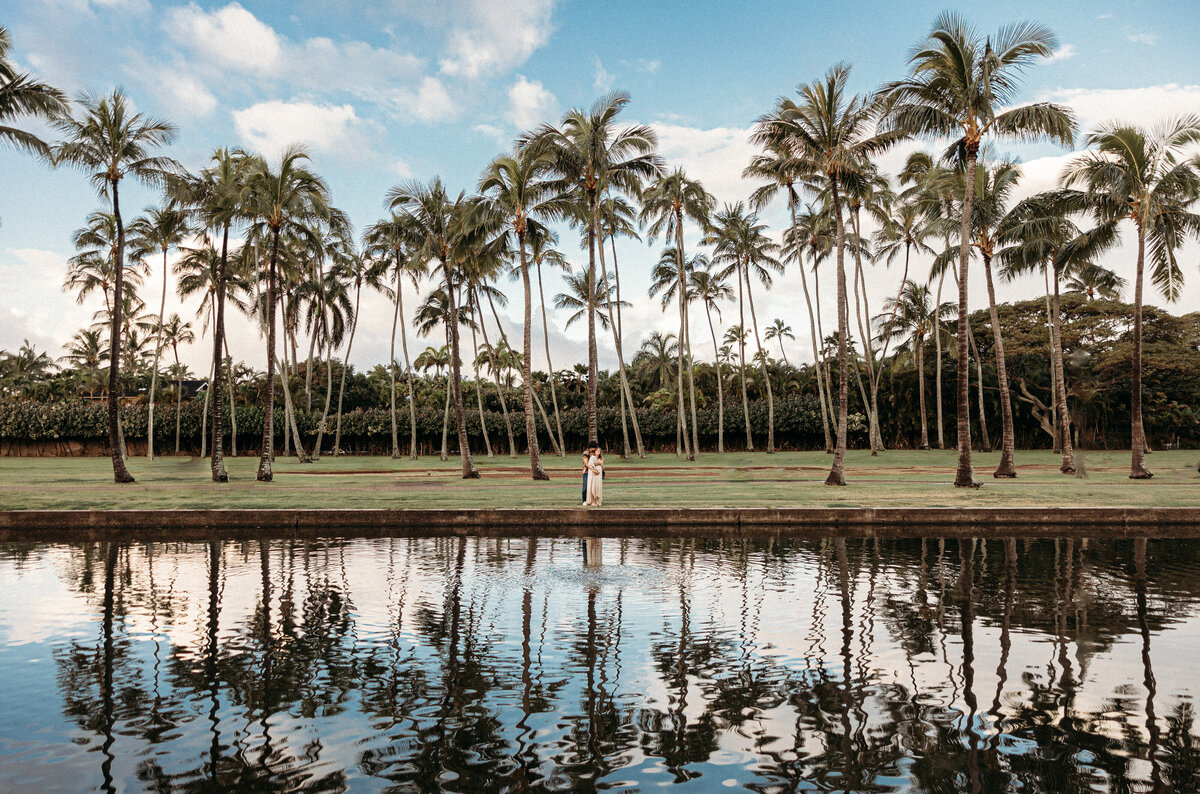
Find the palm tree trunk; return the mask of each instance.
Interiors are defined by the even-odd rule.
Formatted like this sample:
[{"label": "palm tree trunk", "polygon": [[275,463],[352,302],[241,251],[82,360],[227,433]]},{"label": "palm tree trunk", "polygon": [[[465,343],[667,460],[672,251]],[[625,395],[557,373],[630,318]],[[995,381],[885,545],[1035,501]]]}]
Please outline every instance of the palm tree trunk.
[{"label": "palm tree trunk", "polygon": [[410,459],[418,460],[417,425],[415,409],[415,394],[412,369],[407,348],[406,326],[403,305],[400,277],[398,274],[397,279],[397,308],[401,338],[402,353],[404,358],[408,396],[410,423]]},{"label": "palm tree trunk", "polygon": [[589,227],[587,231],[588,254],[587,303],[588,345],[588,378],[586,404],[589,440],[599,441],[598,434],[597,407],[598,365],[595,322],[596,252],[596,233],[599,228],[598,209],[595,191],[588,191],[589,211]]},{"label": "palm tree trunk", "polygon": [[1131,406],[1131,442],[1132,454],[1130,479],[1148,479],[1153,476],[1145,467],[1144,462],[1146,443],[1143,421],[1142,398],[1143,292],[1145,250],[1145,230],[1139,221],[1137,225],[1138,245],[1135,284]]},{"label": "palm tree trunk", "polygon": [[223,333],[227,371],[229,400],[230,404],[229,412],[231,435],[230,456],[236,458],[238,454],[237,449],[237,425],[235,395],[235,386],[233,374],[233,364],[228,345],[228,334]]},{"label": "palm tree trunk", "polygon": [[[859,333],[863,340],[863,349],[867,367],[869,394],[869,400],[864,404],[868,414],[869,430],[869,444],[872,456],[876,456],[883,448],[879,425],[877,393],[878,381],[876,376],[873,350],[869,330],[869,320],[865,331],[863,324],[864,313],[869,317],[869,307],[866,296],[866,289],[861,257],[861,245],[855,244],[854,298],[856,322],[859,328]],[[860,215],[861,207],[856,205],[850,217],[856,237],[861,237]],[[860,306],[860,283],[862,287],[861,302]]]},{"label": "palm tree trunk", "polygon": [[155,413],[157,384],[163,340],[163,329],[167,284],[169,275],[167,263],[167,249],[164,245],[163,252],[163,262],[164,272],[156,337],[155,353],[152,374],[152,380],[149,395],[148,419],[147,424],[147,460],[154,460],[154,419]]},{"label": "palm tree trunk", "polygon": [[[626,374],[622,381],[622,387],[626,402],[629,407],[631,422],[634,433],[634,442],[639,458],[644,459],[646,455],[631,389]],[[614,284],[616,291],[616,324],[618,337],[623,341],[623,324],[619,265],[617,259],[614,234],[609,236],[613,252],[614,270]],[[619,354],[619,365],[624,367],[623,356]]]},{"label": "palm tree trunk", "polygon": [[968,320],[967,326],[970,344],[970,353],[974,358],[976,366],[976,379],[978,394],[978,406],[981,430],[980,447],[982,452],[992,452],[992,447],[986,421],[986,412],[984,398],[984,381],[982,365],[982,360]]},{"label": "palm tree trunk", "polygon": [[337,409],[334,448],[333,452],[335,459],[341,452],[340,442],[341,438],[342,414],[344,392],[347,374],[350,367],[349,361],[355,336],[359,316],[361,292],[361,277],[356,282],[356,290],[355,303],[350,335],[345,353],[340,381]]},{"label": "palm tree trunk", "polygon": [[[698,453],[697,411],[696,410],[692,351],[690,347],[690,339],[685,268],[686,261],[682,229],[683,221],[682,212],[677,209],[675,227],[678,252],[678,295],[680,314],[680,331],[678,341],[679,382],[681,415],[682,409],[683,361],[686,356],[691,426],[691,437],[688,459],[694,461]],[[687,425],[684,421],[685,450],[687,447]]]},{"label": "palm tree trunk", "polygon": [[[630,416],[634,431],[635,442],[639,458],[645,458],[645,452],[627,375],[627,371],[623,356],[623,339],[620,329],[620,300],[618,287],[617,298],[617,315],[614,316],[612,301],[606,301],[609,322],[614,334],[614,345],[617,353],[619,382],[622,405],[628,404]],[[607,297],[609,287],[607,279],[607,273],[602,244],[598,248],[602,275],[602,288]],[[628,430],[624,413],[622,413],[622,423],[624,450],[623,457],[628,457],[630,450]]]},{"label": "palm tree trunk", "polygon": [[1051,260],[1043,269],[1045,295],[1044,295],[1046,318],[1047,341],[1051,356],[1050,374],[1051,378],[1051,398],[1050,405],[1052,426],[1053,450],[1054,454],[1061,454],[1061,435],[1058,417],[1057,390],[1058,376],[1054,362],[1054,314],[1051,303],[1051,289],[1049,281],[1049,271],[1054,266]]},{"label": "palm tree trunk", "polygon": [[[280,372],[283,387],[285,410],[285,434],[290,429],[297,459],[301,463],[309,463],[313,462],[310,456],[305,451],[296,420],[294,407],[290,387],[290,378],[291,374],[288,356],[288,346],[285,341],[283,348],[282,366]],[[296,348],[292,345],[293,354]]]},{"label": "palm tree trunk", "polygon": [[117,231],[117,240],[114,252],[115,268],[111,330],[108,408],[109,443],[114,473],[114,482],[119,484],[135,482],[133,476],[128,472],[122,448],[119,421],[119,407],[120,389],[119,380],[120,340],[122,324],[124,252],[125,234],[119,207],[118,179],[110,179],[113,212]]},{"label": "palm tree trunk", "polygon": [[545,306],[543,284],[541,274],[541,260],[536,258],[535,263],[538,277],[539,301],[542,319],[544,342],[547,361],[549,380],[559,449],[558,453],[561,458],[565,452],[565,445],[556,393],[556,380],[555,373],[552,363],[548,338],[548,327]]},{"label": "palm tree trunk", "polygon": [[533,480],[550,480],[540,461],[540,453],[537,435],[536,420],[533,405],[531,324],[532,320],[532,293],[525,247],[525,234],[523,228],[518,236],[521,275],[523,292],[523,316],[522,369],[524,409],[526,422],[527,446],[530,458],[531,476]]},{"label": "palm tree trunk", "polygon": [[[676,455],[685,457],[689,460],[696,459],[690,448],[683,388],[684,383],[685,319],[684,307],[685,303],[684,262],[681,236],[677,236],[677,294],[679,317],[679,328],[677,336],[676,406],[677,416]],[[677,229],[682,225],[677,221]]]},{"label": "palm tree trunk", "polygon": [[971,444],[969,418],[969,362],[968,357],[970,332],[968,326],[968,267],[970,248],[970,225],[974,192],[977,149],[978,143],[975,149],[968,149],[960,235],[959,265],[957,275],[959,291],[958,311],[957,390],[957,442],[958,460],[954,487],[977,487],[971,460]]},{"label": "palm tree trunk", "polygon": [[544,407],[536,389],[532,389],[532,397],[535,405],[542,418],[543,423],[552,446],[555,455],[562,457],[562,451],[554,434],[554,431]]},{"label": "palm tree trunk", "polygon": [[312,368],[317,339],[317,335],[314,328],[310,336],[308,353],[306,362],[305,385],[305,389],[306,411],[312,411]]},{"label": "palm tree trunk", "polygon": [[[487,458],[493,458],[493,452],[487,430],[482,398],[483,382],[479,372],[478,359],[478,350],[476,330],[474,324],[471,329],[473,348],[475,355],[472,363],[475,377],[478,412]],[[479,313],[480,323],[482,320],[482,313]],[[474,308],[478,311],[477,303]]]},{"label": "palm tree trunk", "polygon": [[1015,436],[1004,349],[1003,339],[995,297],[990,255],[984,255],[983,260],[988,293],[989,311],[993,330],[1002,422],[1001,455],[1000,465],[992,475],[996,478],[1015,478],[1017,474],[1014,463],[1015,447]]},{"label": "palm tree trunk", "polygon": [[1061,445],[1062,462],[1059,470],[1065,474],[1075,474],[1073,447],[1070,432],[1070,415],[1067,407],[1061,333],[1061,313],[1058,274],[1056,269],[1054,275],[1054,288],[1051,318],[1053,370],[1055,374],[1055,401],[1058,426],[1062,440]]},{"label": "palm tree trunk", "polygon": [[275,359],[276,332],[275,322],[275,281],[278,252],[279,230],[275,228],[272,233],[272,244],[268,270],[267,299],[268,334],[267,345],[267,397],[265,409],[262,446],[258,471],[256,477],[258,481],[272,481],[273,475],[271,466],[274,455],[273,441],[274,437],[273,417],[274,413]]},{"label": "palm tree trunk", "polygon": [[176,367],[177,378],[176,401],[175,446],[175,454],[178,455],[181,449],[181,416],[182,394],[182,372],[178,357],[177,345],[173,345],[174,355]]},{"label": "palm tree trunk", "polygon": [[[501,407],[507,433],[509,445],[508,455],[511,459],[517,457],[517,451],[510,418],[499,375],[498,362],[493,361],[491,368]],[[493,300],[489,293],[488,301],[494,318],[497,324],[501,339],[505,346],[511,351],[511,346],[508,341]],[[486,329],[486,324],[481,305],[479,311],[480,328],[487,346],[491,348]],[[473,287],[470,292],[478,305],[478,296]]]},{"label": "palm tree trunk", "polygon": [[455,288],[450,273],[450,264],[444,261],[442,263],[449,310],[447,322],[450,334],[450,369],[454,408],[462,466],[462,479],[476,479],[480,477],[471,455],[465,423],[465,409],[462,392],[459,353],[460,348],[457,318],[458,314],[455,297]]},{"label": "palm tree trunk", "polygon": [[839,400],[836,430],[836,442],[833,465],[826,481],[826,485],[845,486],[846,482],[844,473],[847,442],[848,386],[848,353],[847,348],[848,326],[846,285],[844,259],[845,239],[845,230],[841,210],[840,198],[836,179],[831,178],[830,182],[833,210],[836,221],[836,236],[837,294],[839,337],[838,351],[839,373]]},{"label": "palm tree trunk", "polygon": [[[836,425],[836,410],[833,404],[834,392],[831,379],[829,362],[826,358],[824,349],[825,341],[823,330],[819,284],[819,270],[814,262],[814,301],[816,306],[817,340],[819,347],[817,361],[819,377],[823,378],[825,397],[828,402],[827,409],[832,422]],[[832,444],[827,451],[833,454],[834,450]]]},{"label": "palm tree trunk", "polygon": [[214,365],[210,361],[210,372],[207,381],[207,386],[204,398],[202,412],[201,444],[200,457],[203,458],[208,456],[208,424],[209,404],[212,396],[213,376]]},{"label": "palm tree trunk", "polygon": [[321,420],[318,425],[318,430],[313,453],[313,460],[319,462],[332,401],[332,360],[333,346],[328,329],[328,322],[322,308],[321,323],[323,341],[326,357],[326,382],[325,401]]},{"label": "palm tree trunk", "polygon": [[[833,442],[830,427],[830,419],[827,407],[822,374],[821,359],[818,347],[818,335],[812,301],[807,285],[807,280],[804,270],[803,261],[798,248],[797,253],[797,262],[801,277],[803,290],[810,323],[810,334],[813,352],[818,394],[823,430],[825,449],[827,453],[833,454]],[[797,236],[794,202],[789,201],[792,217],[794,236]]]},{"label": "palm tree trunk", "polygon": [[709,303],[706,299],[705,304],[706,314],[714,347],[714,357],[718,395],[718,454],[725,453],[724,444],[724,415],[723,392],[723,376],[720,358],[720,352],[711,315],[711,308]]},{"label": "palm tree trunk", "polygon": [[389,355],[390,391],[390,423],[392,446],[391,458],[396,459],[400,458],[398,443],[398,426],[396,418],[396,369],[395,346],[397,326],[399,321],[399,306],[402,272],[402,264],[397,251],[396,278],[393,324],[391,329]]},{"label": "palm tree trunk", "polygon": [[943,348],[940,321],[942,288],[943,288],[945,272],[944,268],[939,277],[934,313],[936,364],[936,372],[935,391],[938,449],[945,450],[942,383],[943,361]]},{"label": "palm tree trunk", "polygon": [[774,413],[773,392],[767,358],[763,349],[757,321],[749,270],[749,261],[747,264],[745,273],[746,283],[746,296],[750,307],[756,342],[756,346],[761,365],[765,383],[768,406],[768,437],[766,451],[769,455],[775,452],[774,438]]},{"label": "palm tree trunk", "polygon": [[744,292],[741,261],[739,257],[735,263],[736,274],[738,279],[739,320],[739,361],[740,383],[745,427],[747,451],[753,452],[754,450],[748,402],[745,361],[745,334],[744,311]]},{"label": "palm tree trunk", "polygon": [[440,460],[444,462],[448,459],[448,434],[451,398],[451,391],[448,372],[446,383],[446,397],[443,417],[442,440],[440,455]]},{"label": "palm tree trunk", "polygon": [[225,344],[224,315],[226,288],[226,274],[228,251],[228,226],[226,223],[223,233],[221,257],[216,281],[214,335],[212,392],[214,392],[212,416],[213,420],[211,474],[213,482],[221,483],[228,482],[228,476],[224,463],[223,368],[223,356]]},{"label": "palm tree trunk", "polygon": [[920,449],[925,450],[930,450],[926,414],[924,356],[924,342],[923,337],[919,337],[917,343],[917,359],[919,390],[919,405],[921,425],[921,434]]}]

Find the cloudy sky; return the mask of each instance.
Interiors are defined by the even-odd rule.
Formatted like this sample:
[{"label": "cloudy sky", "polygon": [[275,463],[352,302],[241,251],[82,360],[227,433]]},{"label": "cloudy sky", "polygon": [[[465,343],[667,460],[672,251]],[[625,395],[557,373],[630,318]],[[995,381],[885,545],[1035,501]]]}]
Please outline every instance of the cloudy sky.
[{"label": "cloudy sky", "polygon": [[[401,179],[440,176],[454,189],[473,189],[483,166],[522,130],[620,87],[634,98],[621,117],[654,125],[668,165],[681,165],[723,203],[744,199],[754,186],[739,177],[753,151],[746,138],[753,120],[800,83],[814,80],[839,60],[852,63],[856,90],[867,91],[903,74],[909,49],[927,30],[943,2],[870,0],[837,8],[783,1],[666,3],[533,0],[381,0],[372,4],[327,1],[182,3],[145,0],[0,0],[0,25],[10,28],[17,64],[72,94],[123,88],[141,111],[173,120],[180,132],[169,153],[191,169],[201,168],[217,146],[244,146],[274,158],[290,142],[303,142],[332,188],[333,198],[360,229],[381,217],[385,191]],[[983,31],[1029,17],[1047,23],[1062,40],[1052,60],[1027,72],[1025,100],[1058,100],[1074,107],[1084,131],[1111,118],[1150,124],[1174,113],[1200,113],[1200,18],[1186,2],[1042,2],[967,5],[962,11]],[[101,202],[80,172],[55,171],[12,149],[0,149],[0,348],[13,349],[26,338],[53,352],[90,318],[100,299],[81,307],[61,288],[72,233]],[[643,294],[662,244],[657,245],[626,243],[619,247],[624,295],[634,303],[626,328],[671,330],[671,319]],[[810,348],[798,274],[790,269],[758,303],[760,323],[781,317],[797,332],[788,358],[804,360]],[[386,361],[391,314],[386,300],[368,296],[351,361],[361,367]],[[1050,187],[1070,153],[1049,145],[1001,146],[999,151],[1025,161],[1022,195]],[[562,329],[565,315],[551,311],[550,328],[559,369],[584,358],[584,328]],[[231,326],[233,355],[261,369],[266,361],[261,342],[248,323],[236,319]],[[1187,286],[1177,311],[1194,310],[1200,300],[1200,254],[1193,245],[1187,255]],[[880,266],[868,279],[873,312],[899,283],[899,270]],[[1042,286],[1037,278],[998,287],[1000,299],[1035,297]],[[157,202],[153,191],[129,187],[122,200],[128,214]],[[986,305],[979,267],[971,275],[973,306]],[[1105,262],[1130,275],[1130,252],[1117,250]],[[190,319],[197,309],[169,295],[168,310]],[[519,291],[507,283],[509,319],[519,318]],[[562,247],[575,264],[587,260],[568,233]],[[889,169],[920,144],[912,142],[883,158]],[[777,231],[784,220],[783,206],[763,213]],[[148,278],[147,297],[162,283],[161,266]],[[184,354],[198,371],[205,354],[199,347]],[[610,344],[602,347],[602,365],[615,364]],[[833,317],[833,300],[822,295],[825,317]],[[550,278],[547,296],[559,292],[558,278]],[[921,276],[929,263],[914,261],[914,275]]]}]

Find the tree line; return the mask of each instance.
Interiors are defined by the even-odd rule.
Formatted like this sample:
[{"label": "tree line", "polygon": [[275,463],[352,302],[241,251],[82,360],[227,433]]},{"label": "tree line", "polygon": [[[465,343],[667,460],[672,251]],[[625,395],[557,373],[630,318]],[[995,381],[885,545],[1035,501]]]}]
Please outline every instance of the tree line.
[{"label": "tree line", "polygon": [[[1001,424],[999,477],[1015,477],[1017,426],[1003,320],[993,281],[1039,270],[1044,275],[1052,431],[1064,474],[1075,470],[1063,331],[1063,285],[1114,292],[1123,280],[1094,261],[1123,240],[1136,244],[1129,339],[1131,478],[1147,478],[1143,383],[1145,271],[1169,300],[1180,294],[1182,246],[1200,235],[1200,216],[1192,211],[1200,193],[1200,117],[1182,116],[1149,129],[1113,122],[1082,136],[1087,149],[1068,162],[1056,189],[1014,202],[1022,168],[990,148],[1003,140],[1047,140],[1071,147],[1078,135],[1072,110],[1054,103],[1017,104],[1023,70],[1053,53],[1057,39],[1043,24],[1022,21],[984,37],[955,14],[945,13],[913,51],[907,75],[868,93],[851,94],[849,65],[839,64],[756,119],[751,138],[759,150],[743,173],[761,184],[748,201],[721,205],[699,182],[661,159],[653,127],[617,121],[631,97],[620,91],[528,131],[485,167],[473,193],[451,190],[439,179],[400,182],[385,195],[386,215],[358,236],[299,146],[274,161],[244,150],[222,149],[195,175],[161,153],[175,132],[168,122],[134,112],[120,91],[71,103],[58,91],[7,65],[8,34],[0,34],[5,99],[0,120],[45,115],[61,139],[48,143],[14,127],[0,127],[0,136],[58,165],[86,171],[107,204],[77,233],[67,283],[82,299],[98,289],[106,301],[95,326],[75,338],[81,348],[106,349],[108,433],[116,482],[131,482],[121,441],[120,382],[137,334],[154,336],[147,421],[152,426],[161,356],[195,335],[178,316],[164,319],[166,279],[157,316],[145,314],[134,290],[146,259],[180,248],[179,293],[203,296],[202,321],[211,331],[213,355],[206,397],[213,481],[224,482],[225,403],[233,373],[224,334],[226,306],[246,312],[260,327],[267,347],[259,480],[272,479],[276,381],[280,381],[286,437],[303,460],[320,455],[331,412],[334,453],[340,448],[347,367],[340,367],[337,404],[332,401],[333,353],[352,354],[363,287],[389,294],[394,304],[388,392],[393,455],[400,456],[401,401],[407,404],[410,457],[417,456],[416,375],[421,356],[442,357],[437,347],[411,358],[407,329],[445,335],[445,427],[452,417],[464,478],[478,478],[467,430],[463,333],[474,337],[475,398],[483,415],[481,366],[492,374],[512,453],[516,444],[500,372],[517,369],[531,477],[545,479],[536,427],[540,415],[558,454],[565,448],[556,376],[547,378],[551,406],[544,405],[532,371],[533,280],[546,333],[543,268],[570,267],[558,246],[561,229],[575,229],[588,253],[585,267],[568,271],[554,303],[588,328],[588,354],[583,397],[589,438],[598,435],[599,335],[612,335],[624,451],[646,454],[626,357],[617,237],[667,243],[652,273],[651,293],[679,315],[670,370],[677,453],[694,459],[701,445],[692,310],[703,308],[719,373],[724,362],[713,316],[735,301],[738,321],[725,330],[731,402],[739,403],[746,449],[754,449],[750,404],[752,373],[767,410],[765,452],[775,451],[777,389],[767,345],[792,333],[784,319],[760,324],[754,297],[790,264],[800,273],[812,346],[812,372],[825,446],[833,455],[828,484],[845,485],[845,458],[856,392],[873,454],[884,450],[880,389],[903,343],[915,352],[921,447],[931,447],[926,416],[925,345],[935,347],[935,429],[944,445],[943,357],[953,355],[958,487],[977,486],[972,465],[971,364],[976,366],[978,433],[985,434],[984,352],[991,355]],[[301,370],[301,341],[307,341],[304,399],[311,400],[314,363],[324,357],[324,409],[310,457],[296,422],[291,379]],[[523,304],[519,349],[508,339],[498,312],[497,280],[506,273],[521,279]],[[162,187],[163,203],[125,227],[118,197],[125,178]],[[899,290],[873,315],[866,291],[869,266],[899,259],[904,263]],[[942,154],[916,153],[892,177],[879,170],[879,156],[909,137],[950,143]],[[967,274],[973,258],[982,262],[987,288],[987,340],[972,331]],[[837,309],[831,345],[820,312],[820,275],[833,276]],[[777,242],[758,213],[782,198],[790,221]],[[718,450],[725,449],[725,377],[717,377]],[[420,306],[405,312],[402,286],[407,283],[428,289]],[[915,277],[913,258],[933,261],[927,278]],[[700,251],[684,245],[688,228],[701,234]],[[943,288],[957,289],[957,302],[942,302]],[[488,314],[500,338],[488,337]]]}]

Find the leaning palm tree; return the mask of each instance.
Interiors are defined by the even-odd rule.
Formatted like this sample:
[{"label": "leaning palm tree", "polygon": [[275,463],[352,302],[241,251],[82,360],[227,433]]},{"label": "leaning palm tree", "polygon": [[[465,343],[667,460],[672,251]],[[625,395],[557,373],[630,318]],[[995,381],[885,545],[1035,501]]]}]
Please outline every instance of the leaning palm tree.
[{"label": "leaning palm tree", "polygon": [[413,288],[417,288],[421,275],[420,260],[413,256],[414,242],[402,217],[393,214],[368,228],[364,238],[365,254],[389,261],[395,283],[387,291],[393,299],[394,309],[389,358],[390,383],[390,413],[392,436],[392,458],[399,458],[399,446],[396,416],[396,359],[395,352],[396,330],[400,330],[402,354],[404,361],[410,424],[409,458],[417,460],[417,429],[413,378],[407,344],[407,333],[403,305],[403,292],[405,276],[411,281]]},{"label": "leaning palm tree", "polygon": [[[170,248],[178,246],[191,232],[186,214],[178,208],[167,206],[147,209],[147,214],[130,224],[130,254],[132,259],[139,260],[145,259],[152,253],[162,253],[163,276],[159,316],[164,317],[167,290],[170,274],[167,259]],[[154,359],[148,405],[147,460],[154,460],[154,420],[159,364],[163,344],[161,322],[156,338]]]},{"label": "leaning palm tree", "polygon": [[[666,312],[672,303],[689,305],[697,299],[690,280],[695,267],[699,265],[708,266],[709,262],[708,257],[700,252],[684,263],[684,272],[687,280],[681,285],[678,276],[680,257],[677,246],[669,246],[663,250],[657,263],[651,271],[651,281],[648,291],[650,297],[659,297],[662,311]],[[695,447],[688,453],[688,426],[685,414],[679,405],[677,409],[678,428],[676,455],[688,454],[690,460],[695,458]],[[677,386],[676,394],[682,396],[682,382]],[[682,366],[676,366],[677,373],[682,373]],[[685,345],[688,337],[685,324]],[[677,355],[680,348],[685,346],[677,346]]]},{"label": "leaning palm tree", "polygon": [[579,201],[585,209],[585,235],[589,252],[587,275],[589,285],[583,293],[589,298],[587,307],[589,372],[586,406],[589,436],[594,439],[598,433],[596,406],[598,371],[595,326],[596,307],[590,298],[596,294],[596,256],[600,233],[599,205],[601,197],[608,193],[638,194],[643,179],[658,176],[662,170],[661,159],[654,153],[658,137],[648,125],[634,125],[618,130],[614,120],[631,98],[627,92],[615,92],[599,99],[589,110],[573,109],[565,115],[558,126],[544,124],[518,138],[519,146],[533,148],[537,154],[547,154],[555,176],[550,189]]},{"label": "leaning palm tree", "polygon": [[[659,234],[669,239],[673,236],[676,258],[677,298],[679,309],[679,352],[677,393],[679,414],[684,423],[684,449],[689,460],[694,460],[698,451],[698,437],[695,394],[688,316],[686,261],[683,233],[684,219],[690,219],[702,229],[706,229],[716,201],[698,181],[688,178],[682,168],[678,168],[652,181],[642,192],[640,220],[646,224],[649,242],[653,243]],[[683,401],[683,375],[685,354],[687,359],[691,428],[691,444],[689,449]]]},{"label": "leaning palm tree", "polygon": [[882,152],[899,138],[899,133],[883,134],[875,132],[875,124],[881,108],[877,101],[860,96],[846,96],[850,67],[841,63],[830,70],[823,80],[799,87],[799,102],[782,99],[773,113],[759,120],[753,137],[759,142],[787,146],[795,157],[805,162],[809,171],[819,176],[828,195],[836,228],[836,272],[838,319],[839,400],[834,460],[826,482],[830,485],[845,485],[844,467],[847,437],[848,391],[848,352],[849,332],[845,266],[846,233],[842,209],[843,186],[869,167],[867,159]]},{"label": "leaning palm tree", "polygon": [[535,267],[537,275],[540,309],[543,331],[543,338],[548,372],[552,374],[548,378],[550,388],[559,457],[563,456],[565,445],[557,396],[557,380],[550,353],[548,326],[541,265],[545,263],[565,271],[570,271],[570,265],[560,251],[554,247],[557,243],[557,237],[554,232],[538,224],[527,230],[527,242],[530,247],[530,257]]},{"label": "leaning palm tree", "polygon": [[115,482],[132,483],[134,479],[127,469],[118,444],[120,347],[121,341],[121,311],[124,285],[125,231],[120,210],[119,187],[121,180],[128,176],[143,183],[160,184],[168,174],[179,170],[178,164],[168,158],[152,154],[153,150],[170,143],[176,129],[168,122],[133,112],[120,90],[103,97],[84,96],[81,100],[82,112],[79,116],[63,115],[55,117],[53,125],[65,139],[51,149],[55,164],[68,164],[90,172],[92,182],[102,197],[110,198],[116,233],[113,255],[114,265],[113,299],[111,324],[108,415],[109,439]]},{"label": "leaning palm tree", "polygon": [[716,370],[718,397],[718,453],[724,453],[724,416],[722,354],[718,344],[712,317],[713,310],[720,318],[720,304],[733,298],[733,291],[721,276],[710,268],[709,264],[706,260],[702,265],[696,265],[689,277],[690,287],[698,299],[703,302],[714,346],[714,363]]},{"label": "leaning palm tree", "polygon": [[343,280],[353,285],[354,291],[354,305],[351,320],[349,337],[344,355],[338,395],[334,447],[333,453],[335,457],[342,454],[340,445],[346,376],[350,367],[349,360],[358,324],[362,289],[364,285],[377,290],[386,274],[386,264],[364,256],[358,248],[350,235],[350,227],[343,227],[337,236],[333,264],[335,269]]},{"label": "leaning palm tree", "polygon": [[628,457],[630,450],[626,417],[626,408],[634,434],[634,442],[639,458],[645,458],[646,454],[626,370],[623,349],[623,324],[621,308],[621,280],[616,245],[617,236],[621,236],[641,241],[636,224],[637,211],[631,203],[622,197],[609,194],[601,199],[599,207],[600,239],[598,247],[602,272],[607,272],[603,252],[603,241],[606,235],[611,246],[613,282],[615,289],[616,305],[609,307],[616,309],[613,325],[614,342],[618,352],[618,373],[621,380],[621,396],[623,445],[623,457]]},{"label": "leaning palm tree", "polygon": [[920,426],[920,449],[930,450],[925,395],[924,355],[926,338],[934,329],[934,309],[929,285],[906,280],[896,297],[887,299],[884,303],[882,313],[874,319],[879,328],[880,340],[899,340],[906,339],[910,342],[918,375]]},{"label": "leaning palm tree", "polygon": [[505,237],[516,238],[507,240],[507,249],[516,248],[523,293],[522,387],[527,440],[532,480],[549,480],[541,462],[537,436],[532,379],[532,291],[527,244],[528,228],[531,222],[563,217],[571,210],[563,194],[551,191],[548,178],[550,159],[528,148],[517,150],[513,155],[501,155],[490,162],[480,179],[479,190],[484,197],[477,211]]},{"label": "leaning palm tree", "polygon": [[181,421],[182,381],[185,368],[180,365],[178,349],[180,344],[189,344],[195,341],[195,335],[189,322],[182,321],[178,314],[173,313],[162,325],[162,340],[171,347],[175,361],[176,391],[175,453],[179,454],[181,447]]},{"label": "leaning palm tree", "polygon": [[34,134],[10,124],[22,118],[38,118],[49,119],[68,113],[67,98],[61,91],[35,79],[32,75],[18,72],[16,66],[9,58],[12,43],[8,29],[0,25],[0,141],[43,157],[50,156],[50,147]]},{"label": "leaning palm tree", "polygon": [[[411,181],[392,187],[387,194],[389,210],[406,217],[406,222],[411,224],[422,260],[436,263],[442,277],[443,289],[447,302],[447,318],[458,316],[457,295],[465,280],[460,264],[468,258],[466,253],[478,242],[470,225],[463,194],[451,199],[440,179],[436,177],[427,185]],[[465,408],[462,394],[458,322],[446,322],[450,352],[450,380],[464,479],[476,479],[480,476],[471,455],[465,422]]]},{"label": "leaning palm tree", "polygon": [[887,84],[882,92],[890,106],[885,121],[886,129],[935,138],[955,138],[945,155],[965,169],[959,249],[958,384],[958,464],[955,487],[976,487],[970,452],[967,292],[970,231],[976,163],[981,144],[987,136],[1015,139],[1047,138],[1072,146],[1075,123],[1070,109],[1050,102],[1015,105],[1022,69],[1052,54],[1058,40],[1050,30],[1039,23],[1023,22],[1001,28],[995,36],[984,39],[959,16],[947,11],[939,16],[927,37],[916,48],[910,59],[910,77]]},{"label": "leaning palm tree", "polygon": [[1088,146],[1093,148],[1069,162],[1060,180],[1065,188],[1082,185],[1086,190],[1072,197],[1076,206],[1087,208],[1100,228],[1115,234],[1122,221],[1128,220],[1134,223],[1137,246],[1134,282],[1134,306],[1131,408],[1132,442],[1131,479],[1146,479],[1152,476],[1143,463],[1146,444],[1142,413],[1143,287],[1147,245],[1151,262],[1151,278],[1168,301],[1178,298],[1183,276],[1176,254],[1188,236],[1200,239],[1200,216],[1190,210],[1200,196],[1200,159],[1191,152],[1200,139],[1200,116],[1189,115],[1172,119],[1152,130],[1116,123],[1103,125],[1085,138]]},{"label": "leaning palm tree", "polygon": [[[330,217],[328,188],[322,178],[304,166],[309,157],[302,147],[291,146],[282,154],[278,168],[272,168],[263,158],[254,158],[248,166],[246,181],[246,196],[243,211],[252,224],[252,232],[268,240],[269,252],[266,271],[265,316],[267,328],[267,397],[264,415],[263,439],[257,476],[258,481],[273,481],[272,463],[274,456],[274,399],[276,340],[276,286],[281,234],[288,233],[304,235],[307,231],[306,222]],[[291,386],[285,382],[282,387],[286,390]]]}]

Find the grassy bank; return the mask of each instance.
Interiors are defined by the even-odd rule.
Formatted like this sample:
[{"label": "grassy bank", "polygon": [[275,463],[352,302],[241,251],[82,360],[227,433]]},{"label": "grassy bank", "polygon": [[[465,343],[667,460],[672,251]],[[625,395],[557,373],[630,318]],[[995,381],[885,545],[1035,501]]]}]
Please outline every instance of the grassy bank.
[{"label": "grassy bank", "polygon": [[[693,464],[669,454],[654,454],[643,460],[609,457],[604,504],[616,507],[832,507],[1103,506],[1158,507],[1200,506],[1199,451],[1158,451],[1148,458],[1155,479],[1137,482],[1128,480],[1129,452],[1085,452],[1086,477],[1064,476],[1057,471],[1058,457],[1049,452],[1017,452],[1019,476],[1016,480],[995,480],[990,476],[999,454],[977,455],[975,466],[984,487],[978,491],[952,488],[955,459],[953,451],[889,451],[873,459],[867,452],[851,451],[847,457],[847,488],[830,488],[823,484],[831,458],[820,452],[704,454]],[[327,508],[377,508],[564,507],[579,503],[580,479],[574,457],[544,459],[552,481],[539,483],[528,480],[527,458],[478,458],[482,480],[462,481],[457,459],[441,462],[435,457],[412,461],[378,457],[328,458],[306,466],[280,457],[275,466],[275,483],[255,482],[256,458],[229,459],[230,484],[211,484],[207,460],[177,458],[131,459],[128,466],[139,482],[129,486],[114,486],[108,458],[0,458],[0,509]]]}]

